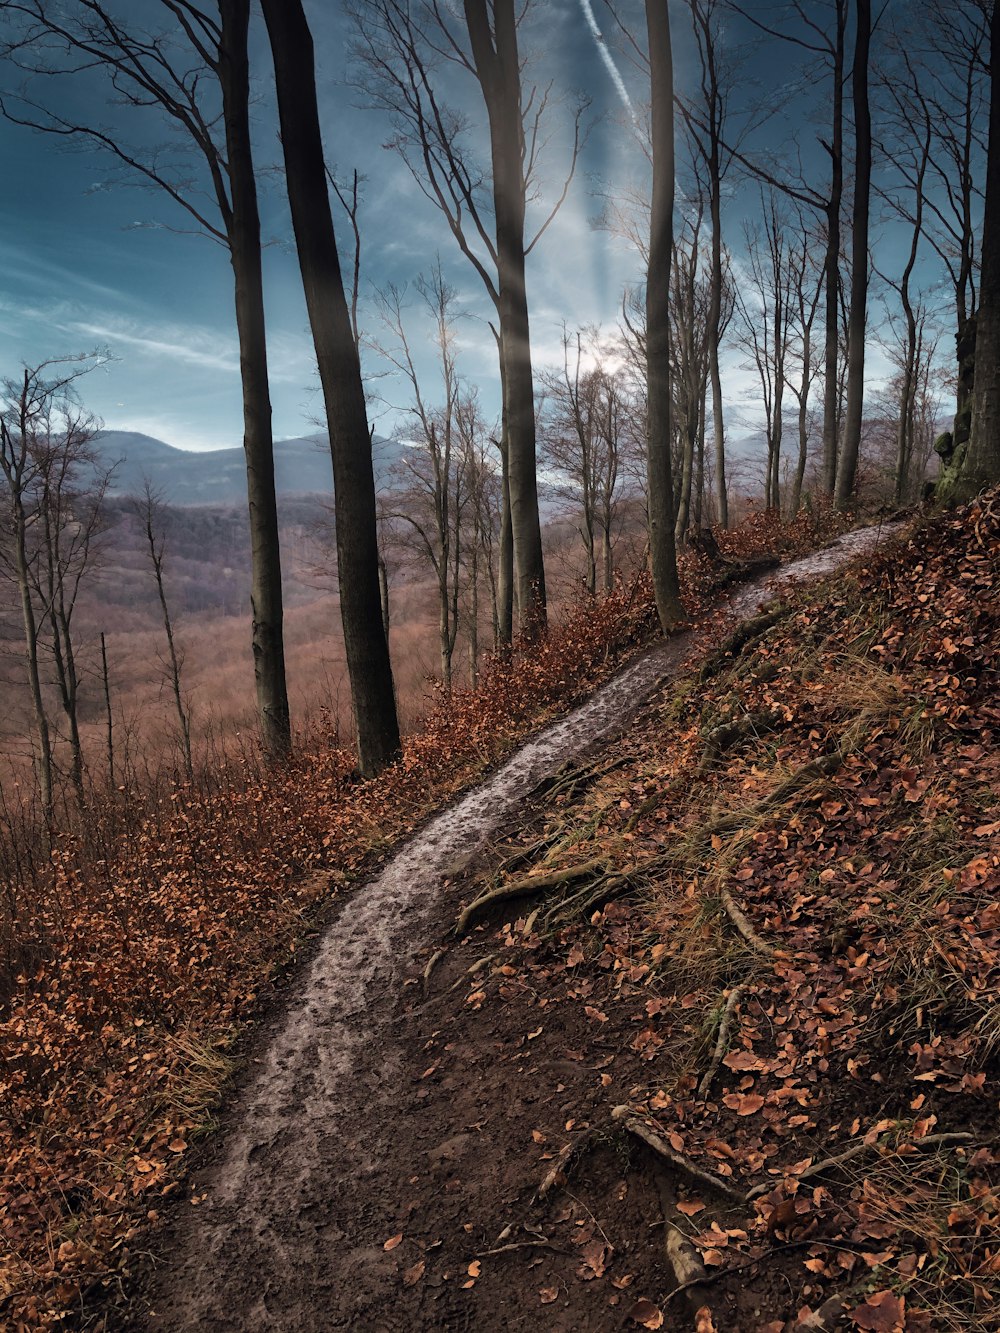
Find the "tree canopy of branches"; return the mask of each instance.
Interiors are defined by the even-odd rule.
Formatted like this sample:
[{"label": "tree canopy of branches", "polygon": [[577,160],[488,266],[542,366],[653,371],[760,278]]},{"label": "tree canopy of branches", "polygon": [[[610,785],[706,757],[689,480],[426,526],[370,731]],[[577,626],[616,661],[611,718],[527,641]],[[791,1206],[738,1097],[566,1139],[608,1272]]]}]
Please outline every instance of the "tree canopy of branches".
[{"label": "tree canopy of branches", "polygon": [[[0,0],[0,14],[11,24],[6,53],[31,80],[19,95],[0,98],[0,107],[8,117],[63,138],[83,140],[95,146],[144,183],[163,191],[197,230],[227,248],[233,272],[236,321],[239,339],[252,565],[252,649],[261,733],[266,752],[277,760],[288,754],[291,738],[284,654],[283,608],[263,290],[260,224],[249,121],[250,77],[248,47],[250,0],[218,0],[215,8],[185,0],[158,0],[165,27],[148,31],[125,6],[94,0],[78,0],[70,6],[41,0]],[[104,76],[108,92],[138,113],[151,112],[179,131],[182,149],[165,152],[132,147],[97,121],[74,120],[53,110],[50,99],[39,101],[34,85],[49,78],[89,80],[95,71]],[[207,179],[191,185],[191,159],[199,161]]]}]

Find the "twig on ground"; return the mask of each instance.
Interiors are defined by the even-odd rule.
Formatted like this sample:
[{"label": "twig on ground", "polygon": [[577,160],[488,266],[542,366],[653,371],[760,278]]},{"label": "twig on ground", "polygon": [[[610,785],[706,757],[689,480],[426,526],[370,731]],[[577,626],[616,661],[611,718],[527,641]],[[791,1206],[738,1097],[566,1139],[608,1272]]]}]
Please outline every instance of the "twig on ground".
[{"label": "twig on ground", "polygon": [[745,991],[745,987],[739,984],[731,991],[726,1003],[720,1023],[717,1039],[710,1064],[698,1086],[697,1095],[700,1100],[705,1100],[711,1088],[712,1083],[728,1047],[733,1014]]},{"label": "twig on ground", "polygon": [[529,1248],[545,1248],[561,1253],[571,1253],[567,1251],[561,1250],[543,1237],[538,1239],[508,1243],[497,1247],[478,1252],[475,1257],[479,1258],[490,1257]]}]

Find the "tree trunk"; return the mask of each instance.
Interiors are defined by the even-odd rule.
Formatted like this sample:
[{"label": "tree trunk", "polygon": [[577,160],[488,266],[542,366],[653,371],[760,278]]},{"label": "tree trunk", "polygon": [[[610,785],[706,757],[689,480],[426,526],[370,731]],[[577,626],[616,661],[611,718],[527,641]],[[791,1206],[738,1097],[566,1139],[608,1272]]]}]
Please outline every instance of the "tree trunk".
[{"label": "tree trunk", "polygon": [[38,745],[37,769],[42,807],[47,826],[51,827],[54,804],[51,734],[43,697],[38,656],[38,631],[30,588],[30,577],[27,554],[25,517],[19,501],[15,498],[16,512],[14,518],[14,551],[15,573],[19,594],[25,643],[26,664]]},{"label": "tree trunk", "polygon": [[221,27],[219,78],[222,91],[231,196],[231,217],[226,220],[235,289],[235,308],[240,354],[251,554],[252,647],[257,703],[264,751],[270,760],[282,760],[290,752],[291,738],[283,639],[283,606],[278,519],[275,490],[271,407],[269,395],[259,216],[249,126],[249,67],[247,50],[250,0],[219,0]]},{"label": "tree trunk", "polygon": [[113,795],[115,788],[114,733],[105,633],[101,630],[100,637],[103,691],[105,704],[106,724],[106,747],[108,766],[108,781],[110,791]]},{"label": "tree trunk", "polygon": [[647,473],[649,545],[655,598],[660,624],[666,634],[685,616],[680,599],[675,547],[673,486],[671,462],[670,283],[673,244],[674,166],[673,74],[669,10],[662,0],[645,0],[650,72],[651,112],[652,179],[649,258],[646,291],[646,339],[648,412]]},{"label": "tree trunk", "polygon": [[507,423],[506,374],[503,368],[503,356],[500,348],[502,407],[502,424],[500,444],[501,464],[501,510],[498,557],[496,614],[498,630],[498,647],[505,650],[510,648],[513,638],[514,603],[514,554],[509,477],[509,441]]},{"label": "tree trunk", "polygon": [[829,146],[831,161],[831,187],[826,209],[827,229],[827,243],[825,265],[825,328],[823,449],[821,486],[824,493],[832,499],[836,488],[839,434],[839,294],[841,229],[840,218],[843,190],[843,108],[844,34],[845,26],[843,6],[847,0],[836,0],[837,12],[833,73],[833,118],[831,142]]},{"label": "tree trunk", "polygon": [[959,473],[948,498],[963,500],[1000,481],[1000,7],[994,6],[990,30],[992,84],[991,88],[988,151],[979,301],[976,322],[976,342],[971,434]]},{"label": "tree trunk", "polygon": [[802,367],[801,392],[799,398],[798,423],[798,455],[788,516],[794,520],[800,510],[803,486],[808,454],[808,408],[809,386],[811,371],[811,327],[807,327],[803,333]]},{"label": "tree trunk", "polygon": [[848,340],[848,367],[847,400],[843,447],[836,483],[836,505],[839,510],[849,509],[854,497],[861,438],[864,397],[865,345],[867,317],[868,257],[871,167],[872,152],[868,62],[871,32],[871,0],[856,0],[856,35],[852,79],[855,132],[855,177],[852,219],[852,272]]},{"label": "tree trunk", "polygon": [[378,574],[381,616],[384,635],[388,644],[391,624],[391,607],[387,565],[380,553],[378,560]]},{"label": "tree trunk", "polygon": [[473,58],[486,105],[490,129],[499,301],[499,330],[504,368],[503,382],[508,461],[508,480],[519,631],[529,639],[546,628],[546,597],[537,486],[534,398],[524,253],[525,194],[519,61],[514,0],[494,0],[492,32],[486,0],[464,0]]},{"label": "tree trunk", "polygon": [[365,776],[374,776],[400,754],[400,737],[388,647],[381,622],[374,475],[360,364],[344,290],[328,194],[317,102],[313,42],[301,0],[263,0],[262,6],[272,50],[287,188],[301,273],[324,398],[334,473],[339,586],[347,663],[357,734],[359,768]]},{"label": "tree trunk", "polygon": [[728,528],[728,495],[726,473],[724,418],[719,352],[722,286],[721,207],[721,184],[719,176],[718,146],[717,137],[713,134],[712,152],[710,158],[711,217],[712,233],[710,295],[707,330],[712,400],[717,521],[722,529]]}]

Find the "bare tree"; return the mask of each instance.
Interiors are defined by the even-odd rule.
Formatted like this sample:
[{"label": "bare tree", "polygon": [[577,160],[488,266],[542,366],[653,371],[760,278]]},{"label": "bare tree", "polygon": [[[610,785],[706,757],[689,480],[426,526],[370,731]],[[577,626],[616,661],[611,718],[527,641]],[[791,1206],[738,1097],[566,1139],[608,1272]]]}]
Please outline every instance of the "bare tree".
[{"label": "bare tree", "polygon": [[652,179],[646,302],[645,346],[647,369],[647,477],[649,544],[655,598],[661,627],[666,634],[686,616],[680,598],[674,531],[674,494],[671,463],[672,426],[670,356],[670,300],[675,182],[673,67],[669,12],[667,6],[654,0],[645,0],[650,78]]},{"label": "bare tree", "polygon": [[746,225],[745,231],[750,280],[737,294],[737,309],[741,325],[740,342],[749,353],[760,382],[767,446],[767,463],[765,477],[765,507],[780,512],[781,451],[783,435],[784,403],[791,338],[793,263],[789,258],[785,219],[774,192],[761,193],[761,223]]},{"label": "bare tree", "polygon": [[[711,238],[709,306],[707,320],[707,340],[712,400],[717,522],[724,528],[728,526],[728,496],[726,474],[725,429],[719,352],[724,325],[724,292],[726,276],[722,229],[722,187],[733,156],[726,147],[728,103],[732,78],[723,61],[720,12],[724,0],[688,0],[698,52],[700,76],[700,100],[696,112],[685,117],[689,134],[702,160],[708,181]],[[682,100],[682,109],[689,105]]]},{"label": "bare tree", "polygon": [[[516,572],[517,611],[522,632],[530,634],[545,623],[545,591],[537,497],[535,422],[525,260],[543,236],[567,194],[575,170],[580,141],[581,106],[573,117],[569,163],[553,202],[527,237],[528,204],[539,196],[553,102],[550,87],[522,86],[519,21],[513,0],[464,0],[461,21],[456,10],[433,0],[412,4],[405,0],[374,0],[354,7],[366,95],[394,119],[393,143],[426,196],[440,209],[459,248],[480,276],[495,311],[503,406],[501,439],[505,492],[509,501],[511,538],[508,544],[506,514],[501,540],[501,634],[506,640],[512,593],[509,580]],[[447,67],[469,74],[486,111],[490,143],[490,171],[483,170],[469,146],[469,118],[443,100],[441,71]]]},{"label": "bare tree", "polygon": [[300,0],[263,0],[262,6],[273,58],[286,181],[299,263],[324,398],[334,474],[340,603],[361,773],[371,777],[400,754],[400,735],[388,646],[382,623],[375,493],[371,446],[359,358],[343,283],[330,204],[316,93],[315,58],[311,32]]},{"label": "bare tree", "polygon": [[869,97],[869,55],[872,30],[871,0],[855,0],[856,25],[852,65],[852,98],[854,118],[854,178],[852,212],[852,257],[847,366],[847,399],[841,455],[836,477],[835,500],[838,509],[848,509],[853,499],[861,438],[864,394],[865,348],[867,325],[867,298],[869,278],[869,225],[872,163],[872,136]]},{"label": "bare tree", "polygon": [[15,583],[20,607],[27,679],[32,705],[36,745],[36,763],[42,807],[47,824],[53,821],[55,795],[53,754],[55,733],[45,696],[42,652],[46,643],[52,659],[57,695],[68,725],[72,779],[78,802],[83,800],[84,761],[79,726],[80,669],[73,634],[73,616],[83,579],[93,569],[101,505],[109,474],[100,468],[90,445],[94,423],[79,406],[74,391],[75,382],[98,362],[94,357],[83,357],[26,368],[19,379],[4,382],[0,409],[0,491],[7,517],[0,543],[0,569]]},{"label": "bare tree", "polygon": [[954,301],[957,358],[956,417],[945,446],[953,451],[961,449],[969,438],[978,297],[979,262],[978,250],[986,147],[984,134],[986,90],[989,82],[989,9],[978,0],[935,1],[903,14],[892,37],[891,60],[880,79],[884,104],[882,153],[903,188],[882,191],[894,210],[926,241],[946,272]]},{"label": "bare tree", "polygon": [[[451,691],[455,648],[458,632],[463,560],[463,523],[468,499],[466,465],[460,421],[463,392],[455,361],[456,292],[445,280],[439,262],[428,278],[419,277],[415,285],[432,331],[440,378],[439,393],[432,401],[418,374],[404,312],[404,292],[391,286],[377,298],[381,317],[390,341],[373,341],[373,346],[408,385],[408,401],[401,405],[409,424],[399,426],[400,437],[409,445],[395,470],[394,493],[386,514],[409,533],[421,555],[430,563],[437,584],[440,658],[445,689]],[[466,403],[466,422],[473,405]]]},{"label": "bare tree", "polygon": [[824,191],[777,173],[735,149],[732,154],[749,170],[802,205],[815,209],[825,221],[824,390],[821,483],[823,491],[831,497],[835,494],[838,458],[839,416],[838,376],[840,337],[841,215],[844,189],[844,142],[845,136],[844,81],[849,0],[824,0],[819,8],[802,0],[782,0],[767,16],[734,0],[727,2],[761,32],[798,48],[829,77],[831,114],[829,136],[819,141],[830,161],[829,187]]},{"label": "bare tree", "polygon": [[[132,147],[94,122],[78,121],[37,100],[29,87],[16,97],[0,98],[0,110],[12,120],[69,139],[84,139],[144,182],[166,193],[198,231],[227,248],[233,272],[237,331],[239,337],[252,563],[252,647],[261,733],[266,753],[276,760],[288,754],[291,736],[284,659],[283,608],[263,294],[260,225],[250,134],[248,35],[251,0],[216,0],[215,6],[184,0],[157,0],[168,27],[165,32],[149,31],[120,5],[81,0],[70,7],[41,0],[0,0],[0,12],[11,24],[6,53],[26,74],[75,80],[102,71],[113,95],[139,113],[151,109],[179,131],[186,149],[179,155]],[[190,149],[201,157],[208,181],[191,184]]]},{"label": "bare tree", "polygon": [[673,470],[675,486],[675,537],[680,540],[688,533],[693,508],[700,512],[704,474],[704,450],[707,390],[710,372],[710,352],[713,287],[712,277],[705,278],[702,238],[704,219],[703,202],[699,192],[694,205],[686,211],[679,234],[675,237],[671,278],[671,360],[677,466]]},{"label": "bare tree", "polygon": [[798,238],[795,243],[789,242],[788,252],[791,310],[789,315],[791,336],[788,352],[790,365],[797,362],[797,373],[788,377],[787,384],[797,403],[798,452],[788,509],[789,516],[794,518],[800,511],[809,452],[811,423],[810,398],[816,375],[816,368],[813,352],[813,331],[823,289],[823,268],[814,262],[814,239],[800,212]]},{"label": "bare tree", "polygon": [[542,434],[544,456],[556,479],[555,490],[577,520],[586,563],[585,584],[588,594],[595,595],[599,586],[607,593],[614,584],[614,547],[617,537],[625,455],[632,442],[628,433],[631,422],[625,378],[616,366],[619,350],[603,341],[598,329],[581,330],[572,335],[563,327],[563,368],[544,374],[545,393]]},{"label": "bare tree", "polygon": [[977,322],[975,374],[973,388],[971,429],[967,450],[954,460],[953,471],[945,488],[945,498],[965,499],[1000,481],[1000,69],[1000,5],[994,5],[990,22],[991,81],[986,184],[983,226],[982,265]]},{"label": "bare tree", "polygon": [[165,538],[162,501],[147,478],[142,496],[136,503],[136,513],[142,527],[150,562],[150,567],[156,586],[168,651],[167,674],[178,722],[181,749],[187,781],[193,782],[193,770],[191,732],[191,712],[184,699],[182,688],[183,657],[177,646],[164,579]]}]

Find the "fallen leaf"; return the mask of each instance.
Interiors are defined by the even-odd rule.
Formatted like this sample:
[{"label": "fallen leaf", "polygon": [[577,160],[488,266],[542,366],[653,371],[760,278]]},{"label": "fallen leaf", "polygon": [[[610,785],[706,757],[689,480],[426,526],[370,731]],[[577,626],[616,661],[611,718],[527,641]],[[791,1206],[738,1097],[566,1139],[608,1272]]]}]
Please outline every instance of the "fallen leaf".
[{"label": "fallen leaf", "polygon": [[467,1272],[469,1276],[475,1279],[481,1275],[482,1267],[480,1260],[474,1260],[468,1267]]},{"label": "fallen leaf", "polygon": [[694,1199],[692,1200],[681,1201],[676,1204],[677,1211],[686,1216],[694,1216],[707,1206],[701,1200]]},{"label": "fallen leaf", "polygon": [[905,1306],[905,1297],[897,1297],[895,1293],[888,1289],[876,1293],[868,1297],[867,1301],[852,1311],[852,1317],[859,1328],[876,1333],[896,1333],[904,1328]]},{"label": "fallen leaf", "polygon": [[743,1095],[733,1093],[725,1095],[722,1102],[735,1112],[740,1116],[748,1116],[754,1114],[763,1107],[765,1100],[762,1095],[756,1093]]},{"label": "fallen leaf", "polygon": [[402,1232],[386,1240],[383,1245],[383,1249],[387,1252],[394,1250],[402,1241],[403,1237]]},{"label": "fallen leaf", "polygon": [[583,1246],[581,1253],[583,1261],[576,1271],[578,1276],[585,1281],[590,1281],[603,1276],[610,1251],[600,1240],[594,1239]]},{"label": "fallen leaf", "polygon": [[628,1313],[628,1318],[646,1328],[652,1330],[660,1329],[663,1325],[664,1319],[662,1311],[650,1300],[646,1298],[640,1298],[631,1308]]},{"label": "fallen leaf", "polygon": [[403,1284],[408,1287],[413,1286],[422,1279],[425,1269],[425,1259],[420,1259],[411,1267],[405,1270],[403,1277]]},{"label": "fallen leaf", "polygon": [[550,1288],[543,1288],[539,1290],[540,1304],[547,1305],[555,1302],[558,1297],[558,1287],[552,1287]]}]

